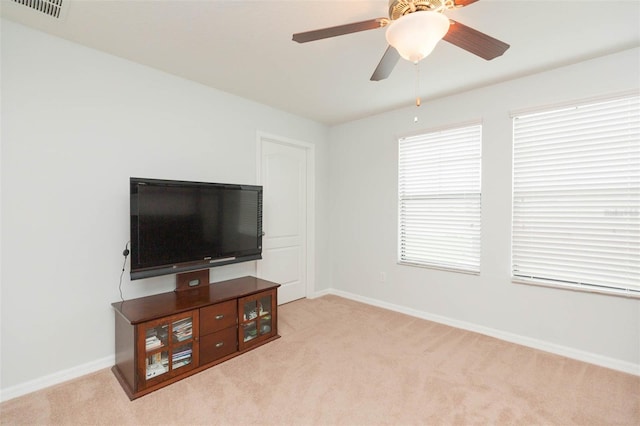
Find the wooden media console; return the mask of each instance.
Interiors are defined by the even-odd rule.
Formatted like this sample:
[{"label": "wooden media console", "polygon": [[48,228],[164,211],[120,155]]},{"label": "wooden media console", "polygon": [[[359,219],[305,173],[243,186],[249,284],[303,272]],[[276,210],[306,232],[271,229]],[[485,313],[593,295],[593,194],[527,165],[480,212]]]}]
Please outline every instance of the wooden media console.
[{"label": "wooden media console", "polygon": [[124,301],[112,303],[115,312],[115,331],[116,363],[112,371],[131,400],[149,393],[239,355],[280,337],[277,333],[277,288],[281,285],[254,277],[244,277],[185,290],[165,293]]}]

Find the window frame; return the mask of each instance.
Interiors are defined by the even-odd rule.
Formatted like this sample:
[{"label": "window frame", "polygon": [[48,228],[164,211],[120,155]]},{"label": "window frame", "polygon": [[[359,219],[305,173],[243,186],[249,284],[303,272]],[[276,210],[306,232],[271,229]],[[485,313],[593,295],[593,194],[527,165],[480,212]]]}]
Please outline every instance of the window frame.
[{"label": "window frame", "polygon": [[[397,184],[398,196],[397,263],[401,265],[413,266],[476,275],[480,275],[481,265],[482,209],[482,124],[480,120],[469,122],[428,130],[408,136],[398,138],[398,177]],[[473,198],[477,212],[473,226],[478,227],[466,236],[471,239],[468,245],[474,252],[474,258],[465,262],[445,262],[442,257],[434,257],[424,256],[420,258],[407,255],[406,222],[405,211],[407,201],[416,200],[421,197],[414,194],[408,196],[403,189],[403,184],[407,177],[403,163],[403,155],[407,155],[402,146],[409,143],[427,143],[431,142],[443,144],[442,140],[450,138],[457,133],[466,133],[477,138],[467,143],[476,144],[475,149],[477,153],[475,168],[475,191],[469,192],[467,187],[456,193],[439,192],[422,193],[421,201],[430,200],[435,201],[439,200],[450,199],[461,203],[460,209]],[[435,227],[432,222],[427,226]],[[455,241],[448,243],[455,245]]]},{"label": "window frame", "polygon": [[[517,163],[518,150],[523,148],[515,146],[519,143],[516,129],[518,124],[518,120],[532,118],[548,116],[552,120],[567,120],[569,115],[573,113],[580,113],[585,116],[577,125],[591,125],[593,121],[588,121],[586,116],[588,112],[603,106],[607,105],[611,106],[618,102],[623,103],[628,101],[631,105],[629,108],[630,115],[629,126],[631,138],[624,143],[628,144],[631,155],[639,155],[640,151],[640,140],[638,127],[640,123],[640,116],[638,106],[640,103],[640,92],[635,91],[616,95],[574,102],[532,110],[511,113],[513,135],[512,146],[513,150],[512,167],[512,212],[511,235],[511,257],[510,261],[511,273],[511,282],[518,284],[525,284],[582,291],[625,296],[635,298],[640,298],[640,285],[634,287],[633,282],[638,272],[634,273],[632,260],[625,260],[629,266],[630,284],[622,285],[618,285],[611,283],[598,282],[598,280],[592,280],[592,282],[584,282],[587,280],[575,278],[579,276],[577,272],[573,279],[563,279],[558,273],[545,276],[549,272],[534,273],[535,267],[530,267],[523,272],[520,272],[521,266],[516,264],[515,256],[518,251],[514,247],[518,244],[522,244],[523,236],[524,232],[520,232],[516,227],[522,227],[524,222],[533,220],[531,215],[522,222],[517,222],[516,217],[517,203],[524,203],[519,200],[521,193],[517,191],[516,186],[532,181],[531,177],[520,178],[521,182],[516,181],[516,175],[524,170],[526,173],[534,168],[517,168]],[[631,197],[629,206],[625,211],[629,212],[629,227],[633,232],[634,220],[638,215],[638,207],[640,203],[637,198],[640,191],[634,192],[635,185],[640,184],[640,179],[636,181],[636,176],[640,176],[639,172],[631,166],[624,176],[631,183],[626,185],[630,189],[627,189]],[[580,137],[573,135],[572,140],[560,141],[559,138],[560,132],[558,131],[553,133],[549,138],[553,140],[558,139],[557,146],[561,145],[563,149],[572,149],[572,143],[578,143]],[[602,169],[604,175],[611,172],[605,167],[609,157],[599,156],[597,164],[599,173]],[[605,209],[607,198],[606,196],[599,196],[591,207]],[[640,252],[640,246],[638,240],[631,237],[632,241],[627,246],[631,248],[627,250],[632,253],[629,257],[633,258],[635,252],[634,247]],[[575,205],[573,220],[579,220],[588,223],[584,217],[580,216],[580,209],[574,201],[573,207]],[[578,189],[574,189],[575,192],[559,199],[564,202],[570,197],[582,193]],[[602,137],[597,140],[606,143],[611,137],[612,132],[608,132]],[[595,133],[592,128],[587,131],[582,128],[586,135],[588,131],[590,139],[595,140]],[[550,190],[538,191],[538,194],[544,193],[548,195],[554,193]],[[548,181],[542,181],[540,185],[552,183],[552,178],[548,176]],[[604,124],[600,124],[598,128],[602,129],[610,122],[603,120]],[[585,164],[594,160],[583,160],[579,165]],[[538,250],[545,250],[550,251],[554,249],[546,247]],[[635,198],[637,204],[635,209],[632,203]],[[606,217],[606,209],[601,213]],[[640,222],[636,221],[637,225],[640,230]],[[601,247],[605,245],[604,243],[595,247]],[[536,178],[539,179],[544,179],[544,176]],[[544,204],[540,203],[535,206],[541,206]],[[635,157],[631,157],[631,164]],[[578,249],[577,253],[584,253]],[[620,183],[621,188],[626,186]],[[566,270],[571,268],[565,265]],[[540,166],[536,171],[541,171]],[[610,147],[604,147],[604,151]],[[574,188],[579,187],[575,183]],[[540,129],[545,129],[542,125]],[[570,228],[568,226],[562,230]],[[529,248],[533,244],[529,243]],[[537,189],[542,188],[539,185]],[[614,271],[609,273],[613,275]],[[547,127],[551,127],[550,123]],[[533,143],[541,143],[537,141]],[[548,171],[548,175],[552,173]],[[539,235],[543,235],[541,231]],[[602,270],[606,270],[605,266]]]}]

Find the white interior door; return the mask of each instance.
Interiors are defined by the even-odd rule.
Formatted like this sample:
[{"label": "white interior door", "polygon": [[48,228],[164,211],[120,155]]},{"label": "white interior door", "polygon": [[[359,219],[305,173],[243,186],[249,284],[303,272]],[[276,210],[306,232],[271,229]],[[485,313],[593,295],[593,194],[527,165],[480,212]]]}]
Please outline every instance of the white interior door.
[{"label": "white interior door", "polygon": [[307,293],[306,261],[307,248],[307,156],[305,148],[264,138],[260,140],[261,157],[260,162],[261,183],[264,189],[263,196],[263,246],[262,253],[263,259],[257,262],[257,272],[259,277],[281,284],[278,294],[278,303],[285,303],[305,297]]}]

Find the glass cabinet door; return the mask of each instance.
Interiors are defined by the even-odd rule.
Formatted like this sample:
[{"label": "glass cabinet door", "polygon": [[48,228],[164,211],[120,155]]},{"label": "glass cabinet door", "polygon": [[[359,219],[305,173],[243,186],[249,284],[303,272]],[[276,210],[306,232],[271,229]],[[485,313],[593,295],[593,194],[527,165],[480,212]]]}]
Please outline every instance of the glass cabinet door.
[{"label": "glass cabinet door", "polygon": [[194,332],[197,328],[198,318],[196,310],[184,313],[138,325],[145,340],[139,344],[144,347],[144,351],[140,351],[144,358],[138,360],[139,377],[143,378],[142,387],[148,386],[174,376],[197,366],[197,358],[196,341]]},{"label": "glass cabinet door", "polygon": [[240,350],[252,344],[257,343],[275,335],[275,326],[273,313],[276,302],[276,298],[274,290],[239,299],[239,304],[241,316],[241,323],[239,329],[239,342]]}]

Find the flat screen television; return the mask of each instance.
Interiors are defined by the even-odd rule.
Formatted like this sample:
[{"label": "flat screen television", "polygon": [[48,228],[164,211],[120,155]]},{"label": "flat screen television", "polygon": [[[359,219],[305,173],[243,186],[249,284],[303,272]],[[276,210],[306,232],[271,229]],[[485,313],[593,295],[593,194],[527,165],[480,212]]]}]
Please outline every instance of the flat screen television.
[{"label": "flat screen television", "polygon": [[178,273],[234,263],[262,259],[262,203],[263,191],[262,186],[132,178],[130,180],[130,212],[131,276],[132,280],[162,275]]}]

